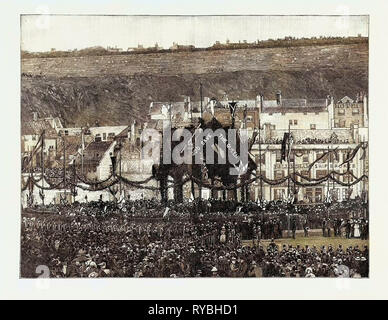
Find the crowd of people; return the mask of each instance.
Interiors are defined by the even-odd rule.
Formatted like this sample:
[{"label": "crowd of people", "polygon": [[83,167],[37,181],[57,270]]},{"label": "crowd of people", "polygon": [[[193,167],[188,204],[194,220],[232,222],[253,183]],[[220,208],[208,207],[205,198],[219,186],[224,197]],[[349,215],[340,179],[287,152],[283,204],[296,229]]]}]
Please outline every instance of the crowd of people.
[{"label": "crowd of people", "polygon": [[[317,217],[309,220],[308,215],[297,213],[285,215],[277,214],[271,211],[252,214],[241,209],[230,212],[206,212],[195,216],[181,204],[170,204],[169,211],[157,200],[128,201],[123,204],[99,201],[80,204],[52,205],[42,214],[27,211],[23,214],[21,240],[21,277],[36,277],[36,266],[45,265],[49,268],[51,277],[337,277],[341,276],[360,277],[368,277],[368,248],[332,246],[323,247],[291,245],[278,246],[273,239],[284,237],[287,230],[295,237],[295,231],[305,229],[305,234],[316,222],[323,226],[325,220],[326,236],[332,236],[327,231],[327,226],[338,225],[339,217]],[[332,235],[339,237],[358,236],[357,232],[348,232],[348,220],[344,222]],[[247,246],[243,239],[252,239]],[[354,225],[359,221],[353,218]]]},{"label": "crowd of people", "polygon": [[[337,143],[335,144],[341,143],[348,144],[350,140],[346,139],[337,139],[339,138],[333,139],[328,138],[324,139],[318,138],[312,138],[308,137],[306,138],[294,141],[295,144],[324,144]],[[279,137],[280,138],[274,138],[262,139],[262,143],[269,144],[282,144],[283,140],[283,139]]]}]

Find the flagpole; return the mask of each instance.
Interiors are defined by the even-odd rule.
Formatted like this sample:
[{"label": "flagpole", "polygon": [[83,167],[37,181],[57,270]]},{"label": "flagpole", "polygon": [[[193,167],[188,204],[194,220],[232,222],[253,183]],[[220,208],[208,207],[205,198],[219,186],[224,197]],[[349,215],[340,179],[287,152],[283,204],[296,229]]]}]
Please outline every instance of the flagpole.
[{"label": "flagpole", "polygon": [[293,195],[297,194],[296,193],[296,186],[295,179],[296,181],[295,170],[296,170],[295,165],[296,159],[294,150],[293,152],[292,150],[293,154],[293,179],[294,177],[293,186]]},{"label": "flagpole", "polygon": [[290,196],[290,172],[289,168],[290,166],[290,161],[289,157],[290,153],[290,124],[289,122],[288,131],[288,151],[287,164],[288,178],[287,182],[288,180],[288,196]]},{"label": "flagpole", "polygon": [[42,133],[42,137],[41,154],[41,161],[42,179],[42,196],[43,194],[42,201],[43,206],[44,204],[44,171],[44,144],[45,130],[43,130]]},{"label": "flagpole", "polygon": [[81,173],[83,177],[84,171],[84,135],[83,128],[81,128],[81,144],[82,148],[81,161]]},{"label": "flagpole", "polygon": [[65,151],[66,146],[65,139],[62,135],[63,143],[63,185],[64,183],[63,187],[65,190],[65,196],[66,194],[66,149]]},{"label": "flagpole", "polygon": [[[336,150],[334,153],[332,165],[333,169],[332,171],[334,172],[335,170],[335,163],[337,160],[337,155]],[[332,189],[334,192],[335,188],[335,182],[333,178],[332,180]],[[333,142],[331,139],[330,145],[332,152],[334,148],[333,147]],[[337,197],[336,202],[338,199],[338,194]],[[335,177],[334,175],[333,173],[333,177]]]},{"label": "flagpole", "polygon": [[122,158],[121,151],[122,144],[121,146],[121,141],[120,139],[119,146],[119,153],[120,159],[119,166],[120,182],[119,186],[120,194],[120,198],[122,194],[122,178],[121,180],[122,174],[122,169],[121,162]]},{"label": "flagpole", "polygon": [[[202,209],[201,203],[202,201],[202,175],[203,157],[203,146],[201,152],[202,157],[202,161],[200,165],[200,177],[199,194],[199,200],[201,208]],[[203,103],[202,88],[202,84],[200,81],[200,123],[202,122],[203,110]]]},{"label": "flagpole", "polygon": [[[350,198],[350,160],[347,164],[347,172],[348,180],[347,178],[348,188],[348,194],[347,199],[349,202]],[[350,150],[349,152],[349,157],[350,155]]]},{"label": "flagpole", "polygon": [[263,190],[263,186],[262,182],[263,182],[262,178],[262,174],[261,157],[262,156],[261,153],[261,124],[259,119],[259,122],[259,156],[259,167],[260,185],[260,204],[262,203],[263,195],[262,197]]},{"label": "flagpole", "polygon": [[[329,144],[327,148],[328,151],[327,156],[328,154],[327,165],[327,173],[329,176],[330,172],[330,149]],[[328,199],[330,192],[329,193],[330,189],[330,180],[328,176],[327,183],[327,199]]]}]

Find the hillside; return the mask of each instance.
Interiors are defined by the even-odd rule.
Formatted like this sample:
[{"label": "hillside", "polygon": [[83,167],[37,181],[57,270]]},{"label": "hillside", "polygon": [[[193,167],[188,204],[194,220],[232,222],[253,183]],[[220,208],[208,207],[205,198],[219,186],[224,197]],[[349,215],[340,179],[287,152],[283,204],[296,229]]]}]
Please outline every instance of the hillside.
[{"label": "hillside", "polygon": [[59,116],[69,125],[80,125],[93,124],[97,119],[102,124],[127,124],[131,118],[146,119],[150,101],[181,101],[186,94],[197,100],[199,95],[199,82],[203,82],[204,96],[223,98],[226,93],[230,99],[252,99],[259,93],[263,93],[265,98],[273,98],[275,91],[281,89],[284,97],[295,98],[322,98],[330,94],[338,98],[345,95],[354,96],[358,91],[368,91],[368,43],[354,44],[296,47],[292,48],[269,48],[142,54],[130,55],[74,57],[44,58],[22,58],[21,105],[22,122],[30,120],[32,116],[32,111],[38,111],[39,116]]}]

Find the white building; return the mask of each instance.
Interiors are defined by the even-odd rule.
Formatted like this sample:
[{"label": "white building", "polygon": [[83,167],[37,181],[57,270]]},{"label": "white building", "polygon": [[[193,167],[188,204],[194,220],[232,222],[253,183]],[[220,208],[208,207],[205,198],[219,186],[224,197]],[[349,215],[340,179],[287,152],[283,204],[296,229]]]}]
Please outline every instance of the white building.
[{"label": "white building", "polygon": [[271,124],[273,130],[286,130],[290,127],[292,129],[314,130],[321,129],[330,129],[333,127],[334,107],[334,102],[333,98],[319,99],[283,99],[280,92],[277,92],[275,100],[265,100],[261,96],[261,106],[260,121],[262,125],[267,123]]}]

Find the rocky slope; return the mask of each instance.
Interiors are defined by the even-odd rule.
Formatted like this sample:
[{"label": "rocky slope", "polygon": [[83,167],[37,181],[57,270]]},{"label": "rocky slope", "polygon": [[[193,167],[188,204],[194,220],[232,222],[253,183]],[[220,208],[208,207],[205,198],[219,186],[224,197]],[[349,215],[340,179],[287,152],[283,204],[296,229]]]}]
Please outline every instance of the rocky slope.
[{"label": "rocky slope", "polygon": [[[228,50],[227,54],[218,51],[217,54],[205,52],[185,53],[167,53],[156,55],[136,55],[136,60],[130,61],[128,57],[100,57],[92,63],[92,57],[82,58],[72,65],[72,58],[22,59],[21,101],[21,112],[22,122],[31,120],[33,110],[41,116],[60,116],[68,126],[92,125],[97,119],[102,125],[127,124],[131,119],[146,120],[150,101],[181,101],[186,95],[195,100],[199,98],[199,82],[203,82],[204,96],[222,98],[227,95],[229,99],[253,99],[258,93],[262,93],[266,99],[273,99],[276,90],[280,89],[285,98],[324,98],[329,94],[339,98],[345,95],[354,96],[361,91],[368,92],[368,44],[353,45],[309,47],[295,49],[285,48],[238,50]],[[125,64],[122,59],[127,59]],[[146,64],[152,60],[152,64]]]}]

